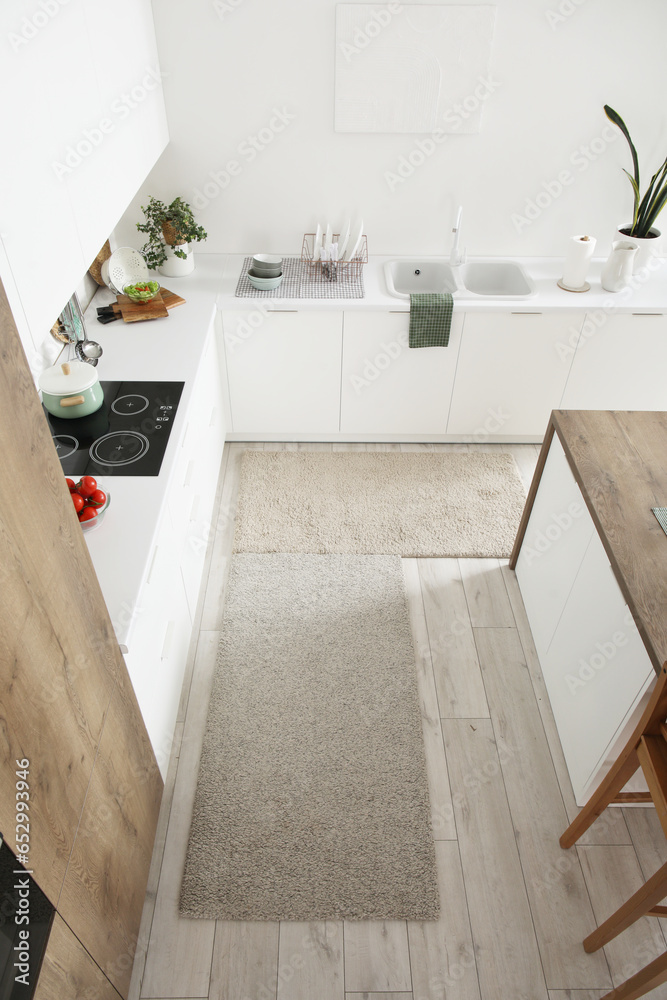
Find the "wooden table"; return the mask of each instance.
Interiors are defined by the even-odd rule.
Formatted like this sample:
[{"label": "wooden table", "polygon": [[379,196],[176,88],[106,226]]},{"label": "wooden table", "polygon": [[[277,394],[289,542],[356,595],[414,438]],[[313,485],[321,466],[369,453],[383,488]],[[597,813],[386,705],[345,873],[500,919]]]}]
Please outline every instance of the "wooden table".
[{"label": "wooden table", "polygon": [[667,412],[553,411],[510,561],[519,582],[577,800],[580,804],[599,782],[649,695],[656,672],[667,659],[667,537],[650,508],[667,505]]},{"label": "wooden table", "polygon": [[652,512],[651,507],[667,506],[667,413],[652,411],[577,411],[553,410],[510,561],[510,568],[515,567],[554,431],[558,435],[573,473],[610,561],[620,588],[632,613],[656,672],[667,659],[667,536]]}]

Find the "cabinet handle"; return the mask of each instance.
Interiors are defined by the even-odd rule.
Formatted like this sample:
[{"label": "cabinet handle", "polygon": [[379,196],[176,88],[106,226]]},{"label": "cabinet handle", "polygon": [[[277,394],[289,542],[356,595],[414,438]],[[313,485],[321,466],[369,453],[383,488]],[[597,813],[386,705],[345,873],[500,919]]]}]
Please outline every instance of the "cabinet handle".
[{"label": "cabinet handle", "polygon": [[168,659],[170,647],[172,643],[175,626],[175,622],[172,620],[168,622],[163,643],[160,660],[164,660]]},{"label": "cabinet handle", "polygon": [[633,312],[632,315],[635,316],[646,316],[655,317],[657,316],[662,317],[666,314],[660,312],[650,313],[643,313]]},{"label": "cabinet handle", "polygon": [[159,546],[156,545],[154,548],[151,560],[150,566],[147,577],[147,584],[150,584],[153,570],[154,568],[156,557]]},{"label": "cabinet handle", "polygon": [[524,312],[525,311],[520,312],[510,312],[511,315],[523,316],[527,316],[542,315],[542,311]]},{"label": "cabinet handle", "polygon": [[192,472],[196,464],[196,459],[191,459],[188,464],[186,471],[186,474],[184,478],[183,485],[185,488],[189,488]]},{"label": "cabinet handle", "polygon": [[409,310],[389,310],[389,314],[394,314],[409,315]]},{"label": "cabinet handle", "polygon": [[266,309],[267,313],[297,313],[298,311],[299,310],[285,309]]}]

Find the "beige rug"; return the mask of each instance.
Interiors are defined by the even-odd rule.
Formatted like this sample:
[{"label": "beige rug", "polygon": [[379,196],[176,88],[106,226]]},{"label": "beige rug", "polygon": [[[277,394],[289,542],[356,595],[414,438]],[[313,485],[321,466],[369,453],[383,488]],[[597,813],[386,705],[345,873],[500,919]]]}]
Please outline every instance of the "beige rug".
[{"label": "beige rug", "polygon": [[417,557],[509,557],[525,502],[525,490],[511,454],[469,453],[299,452],[248,450],[243,456],[234,546],[236,552],[378,553]]},{"label": "beige rug", "polygon": [[414,653],[400,559],[386,556],[239,554],[232,559],[219,654],[204,741],[180,904],[184,916],[240,920],[435,919],[440,911]]}]

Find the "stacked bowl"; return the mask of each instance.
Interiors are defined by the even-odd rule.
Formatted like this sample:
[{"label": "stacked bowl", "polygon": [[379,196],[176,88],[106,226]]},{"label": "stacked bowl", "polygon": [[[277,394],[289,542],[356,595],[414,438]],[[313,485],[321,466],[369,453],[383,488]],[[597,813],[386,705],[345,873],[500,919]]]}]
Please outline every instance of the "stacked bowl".
[{"label": "stacked bowl", "polygon": [[273,290],[279,286],[283,277],[282,271],[283,259],[279,256],[267,254],[255,254],[252,259],[252,265],[248,273],[248,279],[252,286],[260,290]]}]

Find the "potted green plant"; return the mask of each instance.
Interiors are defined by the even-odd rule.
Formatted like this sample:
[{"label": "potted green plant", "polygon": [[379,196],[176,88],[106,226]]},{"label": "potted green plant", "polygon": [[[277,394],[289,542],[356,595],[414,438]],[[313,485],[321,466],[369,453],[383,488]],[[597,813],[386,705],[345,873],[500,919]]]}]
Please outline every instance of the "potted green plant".
[{"label": "potted green plant", "polygon": [[168,205],[150,195],[148,206],[141,206],[146,221],[137,224],[137,229],[148,236],[148,242],[141,248],[149,269],[159,268],[160,272],[168,276],[181,276],[190,273],[194,268],[194,258],[189,244],[207,239],[207,234],[203,227],[197,225],[192,211],[188,203],[177,197]]},{"label": "potted green plant", "polygon": [[667,156],[653,176],[643,195],[641,194],[639,165],[637,152],[623,119],[609,106],[605,104],[604,109],[607,118],[620,129],[627,141],[631,152],[633,167],[633,174],[624,169],[632,186],[634,198],[633,218],[631,223],[620,226],[617,232],[618,238],[630,239],[638,245],[639,249],[635,257],[635,271],[644,266],[658,247],[658,243],[661,233],[654,225],[655,221],[667,202]]}]

